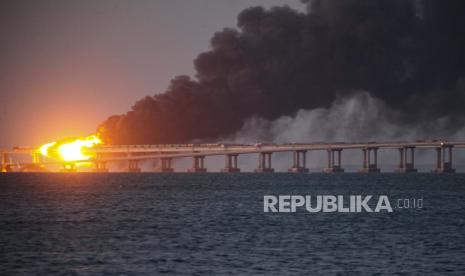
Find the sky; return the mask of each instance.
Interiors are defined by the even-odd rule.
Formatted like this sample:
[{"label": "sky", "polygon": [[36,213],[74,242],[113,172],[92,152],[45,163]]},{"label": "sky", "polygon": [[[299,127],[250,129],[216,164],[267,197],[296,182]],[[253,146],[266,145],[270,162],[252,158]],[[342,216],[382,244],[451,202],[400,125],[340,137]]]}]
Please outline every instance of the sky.
[{"label": "sky", "polygon": [[43,1],[1,1],[0,9],[0,148],[9,148],[13,146],[34,146],[65,137],[86,135],[94,132],[98,124],[111,115],[125,113],[140,98],[165,91],[171,79],[177,75],[192,75],[194,71],[192,61],[199,53],[209,49],[209,40],[214,33],[226,27],[235,27],[237,14],[245,8],[260,5],[266,7],[287,5],[300,10],[306,9],[298,0],[205,0],[185,1],[181,0],[97,1]]}]

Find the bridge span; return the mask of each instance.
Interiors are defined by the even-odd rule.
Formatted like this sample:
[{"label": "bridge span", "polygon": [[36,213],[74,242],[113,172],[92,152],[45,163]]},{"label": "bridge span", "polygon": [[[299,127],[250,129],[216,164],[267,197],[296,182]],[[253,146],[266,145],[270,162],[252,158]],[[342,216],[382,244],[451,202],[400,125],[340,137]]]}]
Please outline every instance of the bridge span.
[{"label": "bridge span", "polygon": [[[322,169],[323,172],[331,173],[336,172],[345,172],[342,163],[342,151],[347,150],[361,150],[362,154],[360,172],[364,173],[379,172],[378,155],[379,150],[397,150],[400,158],[396,172],[417,172],[415,165],[415,149],[420,148],[432,149],[436,151],[435,167],[431,171],[439,173],[451,173],[455,172],[453,164],[453,149],[465,149],[465,141],[431,140],[416,140],[411,141],[359,142],[325,142],[274,144],[257,143],[253,144],[168,144],[146,145],[98,145],[87,150],[95,157],[88,160],[82,160],[67,162],[60,160],[55,160],[41,156],[37,148],[31,147],[17,147],[0,151],[2,172],[19,171],[29,171],[23,168],[32,168],[32,171],[48,171],[44,168],[50,165],[62,165],[61,171],[76,171],[76,164],[85,163],[91,163],[95,172],[108,172],[107,164],[111,162],[127,162],[127,172],[141,172],[139,162],[149,160],[159,160],[159,165],[153,170],[160,172],[173,172],[172,160],[179,158],[192,158],[192,167],[187,171],[192,172],[208,172],[203,159],[209,156],[225,156],[225,164],[221,172],[240,172],[238,165],[238,156],[246,154],[258,154],[258,163],[255,172],[274,172],[272,165],[272,154],[282,152],[293,152],[293,158],[288,172],[308,172],[306,153],[310,151],[327,151],[327,162]],[[11,158],[18,155],[27,155],[32,156],[32,162],[16,162]]]}]

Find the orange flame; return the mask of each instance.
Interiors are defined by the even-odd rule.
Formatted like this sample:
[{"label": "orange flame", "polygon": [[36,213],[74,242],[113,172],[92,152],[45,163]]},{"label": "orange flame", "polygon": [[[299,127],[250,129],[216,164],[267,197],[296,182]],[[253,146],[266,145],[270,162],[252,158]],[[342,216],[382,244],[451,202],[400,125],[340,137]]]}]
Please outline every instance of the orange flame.
[{"label": "orange flame", "polygon": [[82,161],[87,160],[94,156],[90,153],[85,150],[91,148],[94,146],[99,144],[103,144],[102,140],[97,136],[99,135],[94,134],[86,137],[76,138],[70,138],[52,142],[42,145],[39,149],[39,151],[43,156],[58,159],[65,161]]}]

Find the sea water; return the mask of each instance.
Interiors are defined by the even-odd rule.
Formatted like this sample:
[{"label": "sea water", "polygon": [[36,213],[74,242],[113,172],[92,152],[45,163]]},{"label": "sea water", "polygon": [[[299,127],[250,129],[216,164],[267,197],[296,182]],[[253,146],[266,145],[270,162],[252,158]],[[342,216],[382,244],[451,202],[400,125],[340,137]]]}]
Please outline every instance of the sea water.
[{"label": "sea water", "polygon": [[[431,273],[439,275],[446,273],[465,274],[465,174],[436,175],[432,174],[336,174],[244,173],[232,174],[210,173],[199,174],[177,173],[172,174],[132,173],[82,173],[0,174],[0,275],[57,273],[62,274],[98,274],[102,273],[135,274],[305,274],[346,274]],[[265,195],[323,195],[346,196],[387,195],[393,206],[393,212],[322,212],[310,213],[301,208],[294,212],[264,212],[264,199]],[[422,200],[421,208],[400,208],[396,205],[398,200]]]}]

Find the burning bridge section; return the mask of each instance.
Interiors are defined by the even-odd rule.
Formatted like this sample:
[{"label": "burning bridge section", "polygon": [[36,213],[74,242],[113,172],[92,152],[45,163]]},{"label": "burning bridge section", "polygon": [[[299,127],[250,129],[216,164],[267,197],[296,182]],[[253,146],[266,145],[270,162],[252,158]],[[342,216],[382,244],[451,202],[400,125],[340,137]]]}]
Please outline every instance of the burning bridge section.
[{"label": "burning bridge section", "polygon": [[[8,172],[109,172],[109,164],[118,164],[120,171],[135,173],[142,171],[141,163],[145,162],[155,164],[147,171],[158,172],[174,172],[173,161],[177,159],[188,158],[192,159],[192,165],[187,172],[202,173],[209,171],[205,165],[205,158],[213,156],[225,156],[224,168],[220,172],[228,173],[241,172],[237,162],[241,155],[257,155],[257,166],[254,172],[261,173],[270,173],[275,171],[272,165],[272,155],[283,153],[293,153],[293,159],[289,161],[289,172],[302,173],[308,173],[307,152],[323,151],[327,152],[327,165],[322,164],[321,172],[328,173],[344,173],[343,156],[343,151],[361,151],[361,156],[359,173],[378,173],[382,171],[378,161],[379,154],[383,151],[398,151],[398,165],[395,171],[399,173],[414,173],[419,172],[415,166],[415,149],[435,150],[435,160],[431,160],[434,165],[430,171],[436,173],[454,173],[453,155],[455,151],[465,148],[465,141],[427,140],[387,142],[351,142],[283,144],[169,144],[147,145],[105,145],[97,135],[91,135],[86,137],[62,140],[49,143],[39,147],[15,147],[10,150],[1,150],[1,172]],[[24,162],[27,157],[29,161]]]}]

